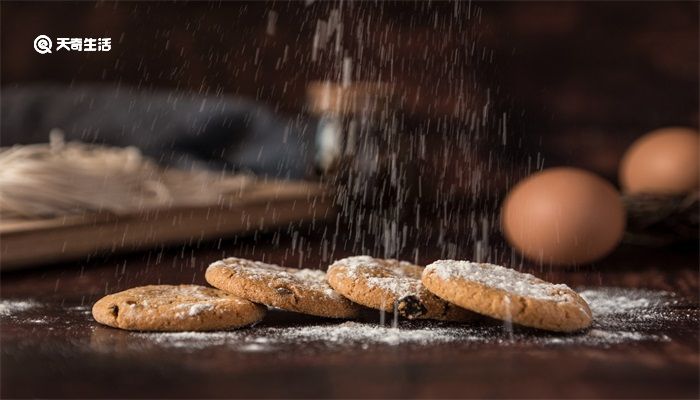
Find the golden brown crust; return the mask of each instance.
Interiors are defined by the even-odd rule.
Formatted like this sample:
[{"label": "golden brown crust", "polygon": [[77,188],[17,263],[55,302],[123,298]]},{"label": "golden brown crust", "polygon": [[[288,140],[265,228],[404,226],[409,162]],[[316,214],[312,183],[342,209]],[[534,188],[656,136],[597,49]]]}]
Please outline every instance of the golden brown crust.
[{"label": "golden brown crust", "polygon": [[251,301],[286,310],[318,316],[334,318],[353,318],[359,315],[360,307],[340,295],[331,288],[326,281],[325,272],[318,270],[288,268],[240,258],[229,258],[214,263],[209,266],[205,275],[207,282],[220,289]]},{"label": "golden brown crust", "polygon": [[411,319],[430,319],[450,321],[464,321],[473,319],[476,315],[447,302],[429,292],[421,283],[420,279],[423,267],[406,262],[390,259],[380,259],[367,256],[357,256],[336,261],[328,269],[328,281],[333,288],[344,296],[356,303],[372,308],[389,312],[394,312],[395,307],[399,315]]},{"label": "golden brown crust", "polygon": [[195,285],[151,285],[131,289],[108,295],[97,301],[92,308],[92,314],[97,322],[113,327],[129,330],[152,331],[198,331],[219,330],[242,327],[260,321],[264,316],[266,311],[264,307],[216,289]]},{"label": "golden brown crust", "polygon": [[[457,262],[449,260],[441,260],[430,265],[423,271],[422,282],[428,290],[445,300],[480,314],[529,327],[560,332],[574,332],[589,327],[592,322],[592,314],[586,302],[576,292],[564,285],[555,285],[529,275],[510,270],[507,277],[518,281],[505,284],[496,280],[490,282],[470,276],[469,272],[461,271],[456,272],[447,270],[446,263],[468,263],[467,261]],[[488,264],[469,263],[482,269],[481,274],[487,274],[492,267],[505,268]]]}]

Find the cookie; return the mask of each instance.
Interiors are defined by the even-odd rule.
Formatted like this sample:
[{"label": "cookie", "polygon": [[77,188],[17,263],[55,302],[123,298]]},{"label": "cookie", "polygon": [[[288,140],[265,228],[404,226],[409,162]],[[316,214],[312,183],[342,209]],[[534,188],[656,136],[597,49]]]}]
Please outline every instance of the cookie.
[{"label": "cookie", "polygon": [[439,260],[427,266],[423,272],[422,281],[427,289],[445,300],[480,314],[529,327],[560,332],[574,332],[589,327],[592,322],[592,315],[587,303],[573,290],[566,285],[549,283],[531,275],[493,264],[448,260]]},{"label": "cookie", "polygon": [[327,284],[325,272],[320,270],[289,268],[282,267],[277,265],[237,258],[228,258],[221,261],[217,261],[209,266],[205,275],[206,280],[213,286],[251,301],[286,310],[323,317],[340,318],[353,318],[359,314],[360,307],[338,294]]},{"label": "cookie", "polygon": [[428,291],[422,284],[420,279],[424,268],[407,262],[390,259],[380,259],[367,256],[355,256],[336,261],[329,268],[327,274],[330,285],[341,294],[354,302],[372,308],[392,312],[396,309],[399,315],[409,319],[431,319],[451,321],[462,321],[471,319],[475,316],[468,311],[446,302]]},{"label": "cookie", "polygon": [[266,311],[264,307],[219,290],[196,285],[151,285],[131,289],[108,295],[97,301],[92,308],[93,317],[99,323],[120,329],[146,331],[197,331],[220,330],[245,326],[260,321],[264,316]]}]

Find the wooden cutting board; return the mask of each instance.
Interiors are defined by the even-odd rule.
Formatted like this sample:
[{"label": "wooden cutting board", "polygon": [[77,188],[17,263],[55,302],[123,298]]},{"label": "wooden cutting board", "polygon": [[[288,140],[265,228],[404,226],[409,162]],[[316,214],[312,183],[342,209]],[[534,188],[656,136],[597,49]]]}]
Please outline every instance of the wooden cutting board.
[{"label": "wooden cutting board", "polygon": [[145,210],[125,215],[92,213],[47,219],[17,220],[0,220],[0,270],[7,271],[42,264],[83,259],[91,255],[136,250],[161,245],[190,244],[203,240],[221,238],[317,219],[326,219],[335,215],[331,200],[321,185],[309,182],[269,181],[255,184],[239,194],[232,195],[221,205],[202,207],[187,207]]}]

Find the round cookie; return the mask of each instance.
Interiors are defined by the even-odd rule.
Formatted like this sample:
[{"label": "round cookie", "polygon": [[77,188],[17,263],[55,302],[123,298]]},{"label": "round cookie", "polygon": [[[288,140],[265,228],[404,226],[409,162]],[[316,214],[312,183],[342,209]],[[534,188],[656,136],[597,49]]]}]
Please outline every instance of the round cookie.
[{"label": "round cookie", "polygon": [[360,308],[336,292],[327,284],[325,272],[320,270],[289,268],[282,267],[277,265],[237,258],[229,258],[210,264],[204,277],[211,285],[230,293],[247,299],[251,301],[286,310],[323,317],[338,318],[353,318],[359,314]]},{"label": "round cookie", "polygon": [[422,283],[432,292],[445,300],[480,314],[529,327],[560,332],[571,332],[587,328],[592,324],[592,314],[586,302],[573,290],[566,285],[549,283],[531,275],[493,264],[448,260],[439,260],[427,266],[423,272]]},{"label": "round cookie", "polygon": [[430,319],[450,321],[462,321],[472,319],[475,314],[446,302],[428,291],[422,284],[420,280],[424,268],[407,262],[390,259],[380,259],[367,256],[356,256],[335,261],[329,268],[327,274],[330,285],[337,291],[354,302],[371,308],[393,312],[395,307],[399,315],[411,319]]},{"label": "round cookie", "polygon": [[197,331],[220,330],[245,326],[260,321],[267,311],[264,307],[217,289],[194,285],[151,285],[131,289],[108,295],[97,301],[92,308],[93,317],[98,322],[109,326],[128,330],[151,331]]}]

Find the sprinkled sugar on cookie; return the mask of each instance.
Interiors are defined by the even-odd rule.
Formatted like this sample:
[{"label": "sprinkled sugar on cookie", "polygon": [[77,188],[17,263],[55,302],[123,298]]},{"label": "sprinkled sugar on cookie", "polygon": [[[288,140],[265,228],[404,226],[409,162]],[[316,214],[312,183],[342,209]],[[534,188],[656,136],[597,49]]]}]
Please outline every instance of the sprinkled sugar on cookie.
[{"label": "sprinkled sugar on cookie", "polygon": [[407,262],[390,259],[382,259],[365,256],[355,256],[336,261],[328,268],[328,281],[333,288],[344,296],[357,303],[372,308],[385,311],[394,312],[395,307],[399,315],[411,319],[430,319],[454,321],[470,320],[474,317],[472,313],[448,303],[429,292],[421,283],[420,278],[424,268]]},{"label": "sprinkled sugar on cookie", "polygon": [[483,315],[530,327],[554,331],[569,332],[585,329],[591,325],[592,315],[587,303],[573,290],[566,285],[549,283],[529,274],[519,272],[515,270],[492,264],[450,260],[439,260],[427,266],[423,272],[422,283],[433,293],[445,300]]},{"label": "sprinkled sugar on cookie", "polygon": [[358,315],[360,308],[333,290],[326,280],[326,273],[320,270],[287,268],[272,264],[238,258],[228,258],[209,265],[206,274],[206,280],[213,286],[251,301],[290,311],[325,317],[338,318],[352,318]]},{"label": "sprinkled sugar on cookie", "polygon": [[105,296],[94,304],[92,314],[96,321],[109,326],[130,330],[153,331],[203,331],[235,328],[252,324],[261,320],[265,314],[265,308],[261,306],[217,289],[193,285],[151,285],[130,289]]}]

